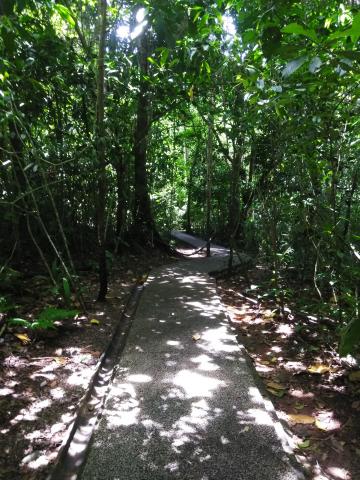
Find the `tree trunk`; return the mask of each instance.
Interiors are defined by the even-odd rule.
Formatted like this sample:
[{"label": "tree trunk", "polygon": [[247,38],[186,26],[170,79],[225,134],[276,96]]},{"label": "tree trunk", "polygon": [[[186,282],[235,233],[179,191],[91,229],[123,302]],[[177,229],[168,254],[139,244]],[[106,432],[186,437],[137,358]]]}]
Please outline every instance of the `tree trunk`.
[{"label": "tree trunk", "polygon": [[[195,160],[190,167],[188,176],[187,181],[187,198],[186,219],[186,231],[188,234],[192,234],[191,219],[191,212],[192,194],[192,190],[193,176]],[[189,161],[188,154],[188,150],[186,146],[184,148],[185,164],[188,165]]]},{"label": "tree trunk", "polygon": [[106,29],[107,0],[99,0],[98,4],[100,17],[99,22],[99,42],[97,68],[97,95],[95,131],[97,160],[98,176],[97,217],[97,231],[99,264],[99,291],[97,301],[104,301],[108,290],[108,280],[106,260],[106,230],[105,225],[106,193],[107,189],[106,174],[105,141],[104,109],[105,95],[105,76],[104,59],[105,51]]},{"label": "tree trunk", "polygon": [[210,119],[208,127],[207,147],[206,156],[207,167],[206,190],[206,226],[207,248],[206,253],[209,258],[211,254],[210,248],[211,226],[211,211],[212,189],[212,172],[213,150],[213,143],[211,121]]},{"label": "tree trunk", "polygon": [[119,152],[119,154],[115,164],[116,176],[117,195],[116,216],[116,251],[117,253],[119,248],[119,244],[123,239],[124,234],[126,219],[126,206],[125,183],[125,177],[126,169],[124,160],[122,152]]},{"label": "tree trunk", "polygon": [[358,184],[358,180],[359,174],[357,170],[353,175],[352,178],[351,188],[349,189],[347,193],[347,197],[345,203],[346,208],[344,224],[343,231],[343,240],[344,250],[346,243],[348,234],[351,221],[351,214],[353,198],[357,188]]},{"label": "tree trunk", "polygon": [[239,151],[236,151],[233,156],[232,163],[230,184],[229,215],[229,236],[230,252],[228,264],[228,268],[229,272],[232,270],[234,249],[236,249],[236,240],[239,227],[240,218],[239,217],[239,182],[241,163],[241,155]]},{"label": "tree trunk", "polygon": [[137,108],[137,117],[134,135],[134,142],[133,151],[135,163],[134,194],[134,200],[133,223],[132,231],[134,238],[140,245],[166,247],[159,234],[156,228],[152,213],[150,197],[148,188],[147,161],[147,143],[150,126],[149,113],[150,104],[149,99],[148,85],[145,77],[148,75],[148,57],[149,53],[148,42],[148,34],[146,31],[139,37],[138,48],[138,58],[140,73],[140,83]]},{"label": "tree trunk", "polygon": [[134,145],[133,150],[135,161],[135,192],[134,215],[134,231],[138,239],[145,240],[145,244],[151,239],[146,235],[151,234],[153,227],[153,220],[152,216],[150,198],[148,190],[148,182],[146,165],[147,157],[147,138],[149,127],[149,108],[148,89],[144,78],[148,73],[148,63],[147,59],[148,53],[148,45],[147,32],[145,32],[140,39],[138,46],[138,58],[141,78],[140,81],[140,88],[138,97],[136,125],[134,135]]}]

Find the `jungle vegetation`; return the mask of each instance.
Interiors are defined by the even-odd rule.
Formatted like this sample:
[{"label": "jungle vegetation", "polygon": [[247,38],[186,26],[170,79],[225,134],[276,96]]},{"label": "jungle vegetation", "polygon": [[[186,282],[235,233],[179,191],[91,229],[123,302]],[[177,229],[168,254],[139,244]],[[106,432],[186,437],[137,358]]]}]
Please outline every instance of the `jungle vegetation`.
[{"label": "jungle vegetation", "polygon": [[[359,292],[360,274],[360,136],[359,98],[360,86],[360,9],[357,1],[289,0],[152,0],[135,1],[109,0],[3,0],[0,5],[0,282],[3,310],[23,265],[39,259],[50,282],[61,289],[65,298],[73,292],[82,298],[78,270],[85,263],[99,270],[99,300],[106,299],[109,263],[114,256],[127,255],[129,251],[158,248],[171,252],[168,233],[176,227],[230,246],[234,256],[245,254],[255,262],[263,262],[273,271],[269,289],[281,304],[295,294],[305,309],[337,320],[341,355],[349,354],[360,340]],[[289,275],[297,279],[298,291],[293,292],[286,281]]]}]

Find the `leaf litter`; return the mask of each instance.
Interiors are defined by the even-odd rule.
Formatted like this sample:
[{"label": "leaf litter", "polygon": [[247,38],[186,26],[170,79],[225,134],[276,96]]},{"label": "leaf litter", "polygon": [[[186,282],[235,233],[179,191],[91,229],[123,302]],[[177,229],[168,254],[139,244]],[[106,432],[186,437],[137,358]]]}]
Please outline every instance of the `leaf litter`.
[{"label": "leaf litter", "polygon": [[[66,435],[67,429],[73,420],[78,405],[86,390],[100,356],[107,346],[119,320],[119,316],[133,286],[132,278],[143,278],[144,272],[149,270],[151,266],[169,263],[169,257],[155,253],[150,257],[146,255],[135,258],[132,254],[126,259],[120,259],[113,269],[110,285],[109,299],[100,312],[93,310],[90,316],[80,315],[70,322],[61,325],[49,335],[46,331],[29,335],[18,326],[12,327],[1,337],[0,350],[0,382],[1,386],[0,407],[0,420],[2,431],[0,438],[0,478],[15,480],[46,480]],[[26,296],[16,298],[20,316],[35,319],[44,306],[55,306],[53,298],[47,293],[49,288],[46,277],[40,281],[43,288],[34,288],[34,282],[39,284],[39,278],[31,276],[26,287]],[[97,294],[97,279],[95,275],[88,274],[82,278],[88,289],[88,300],[90,304]],[[126,261],[132,268],[131,272],[127,273]]]},{"label": "leaf litter", "polygon": [[[360,479],[360,450],[358,446],[360,435],[360,370],[349,370],[336,353],[338,347],[336,332],[329,319],[325,324],[316,324],[301,314],[281,315],[277,313],[276,301],[262,300],[262,296],[266,291],[266,286],[248,291],[248,284],[265,285],[272,273],[263,268],[249,271],[246,279],[240,275],[218,280],[218,289],[223,302],[229,309],[229,315],[236,330],[249,354],[280,417],[287,421],[299,453],[299,461],[307,466],[310,475],[320,472],[342,471],[345,478]],[[333,480],[338,479],[330,473],[326,478]],[[294,291],[302,287],[295,286]]]}]

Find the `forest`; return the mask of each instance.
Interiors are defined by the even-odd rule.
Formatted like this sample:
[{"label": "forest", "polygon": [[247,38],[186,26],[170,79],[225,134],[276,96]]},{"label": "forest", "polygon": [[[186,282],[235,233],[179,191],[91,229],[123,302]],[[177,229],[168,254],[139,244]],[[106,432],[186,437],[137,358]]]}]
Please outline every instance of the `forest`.
[{"label": "forest", "polygon": [[[302,339],[294,360],[307,359],[308,376],[301,382],[331,392],[329,404],[340,416],[350,409],[356,417],[338,431],[347,438],[332,441],[332,429],[321,428],[321,448],[301,430],[300,452],[312,466],[332,456],[345,457],[342,467],[312,478],[360,479],[359,423],[360,269],[360,3],[356,0],[212,0],[0,0],[0,356],[1,360],[0,413],[5,435],[24,436],[21,424],[11,421],[37,397],[30,379],[40,355],[53,358],[55,367],[64,368],[67,349],[80,330],[87,330],[78,352],[103,330],[103,339],[89,350],[98,358],[113,331],[116,320],[106,327],[97,312],[120,311],[133,284],[142,284],[152,266],[178,260],[185,254],[170,234],[177,229],[230,248],[228,268],[217,281],[224,303],[237,314],[234,291],[264,303],[266,323],[291,324]],[[42,456],[33,453],[47,448],[30,435],[18,455],[4,440],[1,456],[0,478],[43,478],[39,472],[54,460],[60,441]],[[287,397],[284,381],[269,387],[275,403]],[[263,341],[263,326],[244,336],[255,334],[255,347]],[[41,389],[56,387],[57,379],[48,377]],[[306,414],[307,405],[298,399],[296,412]],[[16,375],[22,369],[24,385],[16,385]],[[68,340],[58,338],[64,328]]]}]

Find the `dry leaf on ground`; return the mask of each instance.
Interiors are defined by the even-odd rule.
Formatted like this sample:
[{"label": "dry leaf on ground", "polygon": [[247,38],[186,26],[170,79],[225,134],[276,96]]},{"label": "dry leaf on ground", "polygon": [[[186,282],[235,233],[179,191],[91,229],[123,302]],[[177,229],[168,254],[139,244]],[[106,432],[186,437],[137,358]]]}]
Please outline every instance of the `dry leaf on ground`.
[{"label": "dry leaf on ground", "polygon": [[311,417],[313,416],[298,414],[288,414],[288,417],[291,422],[297,424],[314,424],[315,422],[315,418]]},{"label": "dry leaf on ground", "polygon": [[68,359],[65,357],[54,357],[54,361],[60,365],[65,365],[67,363]]},{"label": "dry leaf on ground", "polygon": [[14,334],[23,344],[27,344],[31,342],[31,341],[28,335],[26,334],[16,333]]},{"label": "dry leaf on ground", "polygon": [[266,383],[267,387],[268,387],[275,390],[286,390],[286,387],[283,385],[277,382],[271,381],[267,382]]},{"label": "dry leaf on ground", "polygon": [[323,431],[327,431],[328,429],[327,425],[319,420],[316,419],[315,422],[315,426],[319,429]]},{"label": "dry leaf on ground", "polygon": [[311,373],[320,374],[328,373],[332,371],[332,370],[328,365],[320,364],[314,364],[310,366],[306,369]]}]

